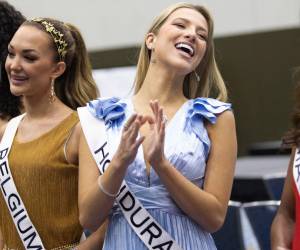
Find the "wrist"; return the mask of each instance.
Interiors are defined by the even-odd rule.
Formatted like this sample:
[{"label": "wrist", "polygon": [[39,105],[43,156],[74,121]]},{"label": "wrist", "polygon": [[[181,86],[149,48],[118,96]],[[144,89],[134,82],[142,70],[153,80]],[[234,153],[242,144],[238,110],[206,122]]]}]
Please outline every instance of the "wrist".
[{"label": "wrist", "polygon": [[161,171],[166,169],[170,167],[170,163],[164,156],[163,158],[158,161],[157,161],[152,165],[154,169],[155,168],[157,170]]},{"label": "wrist", "polygon": [[118,192],[118,191],[113,192],[109,190],[105,187],[103,185],[102,180],[102,176],[101,174],[98,178],[97,182],[98,186],[102,193],[103,193],[107,196],[111,198],[115,198],[117,196]]},{"label": "wrist", "polygon": [[112,160],[111,158],[110,166],[111,168],[119,172],[120,170],[120,169],[124,168],[123,166],[125,165],[121,159],[117,156],[113,156]]}]

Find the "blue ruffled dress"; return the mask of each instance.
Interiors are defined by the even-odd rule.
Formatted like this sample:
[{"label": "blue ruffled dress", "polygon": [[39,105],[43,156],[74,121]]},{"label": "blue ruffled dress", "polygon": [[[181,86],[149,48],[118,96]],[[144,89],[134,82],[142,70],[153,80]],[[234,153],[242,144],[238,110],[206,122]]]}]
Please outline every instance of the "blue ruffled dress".
[{"label": "blue ruffled dress", "polygon": [[[170,121],[166,124],[165,147],[165,154],[170,163],[175,167],[187,178],[201,188],[203,187],[206,163],[210,149],[210,140],[206,129],[204,125],[204,120],[214,124],[217,119],[217,115],[227,110],[231,109],[231,105],[209,98],[198,98],[189,100],[182,105]],[[140,146],[135,160],[128,168],[125,179],[130,189],[148,211],[157,221],[176,241],[183,250],[215,250],[216,247],[210,234],[203,229],[183,212],[174,202],[155,171],[151,168],[149,177],[147,174],[143,156],[143,150]],[[123,126],[126,121],[134,112],[134,108],[131,99],[120,100],[116,98],[98,99],[89,103],[89,109],[92,114],[100,119],[104,120],[106,124],[110,151],[114,152],[118,146]],[[130,227],[117,204],[115,204],[111,211],[109,224],[106,235],[103,249],[108,250],[142,250],[147,248]]]}]

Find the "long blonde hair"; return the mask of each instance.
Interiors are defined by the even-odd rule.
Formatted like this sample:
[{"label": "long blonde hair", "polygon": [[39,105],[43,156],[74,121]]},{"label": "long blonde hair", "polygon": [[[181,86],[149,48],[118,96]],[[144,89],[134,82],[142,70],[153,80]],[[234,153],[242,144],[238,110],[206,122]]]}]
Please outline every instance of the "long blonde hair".
[{"label": "long blonde hair", "polygon": [[183,87],[183,93],[188,99],[199,97],[213,97],[225,102],[228,99],[226,86],[217,65],[214,54],[213,31],[213,20],[208,10],[202,6],[185,3],[178,3],[168,7],[168,8],[162,11],[161,13],[153,22],[145,37],[144,41],[141,47],[137,66],[137,70],[134,82],[135,86],[134,92],[137,93],[140,89],[146,76],[147,71],[150,63],[151,51],[147,48],[146,43],[147,34],[152,33],[157,34],[161,27],[172,13],[178,9],[185,8],[194,9],[204,16],[208,25],[208,34],[206,52],[201,62],[195,70],[200,77],[200,82],[197,81],[195,72],[191,72],[185,76]]},{"label": "long blonde hair", "polygon": [[[66,65],[66,70],[62,75],[55,80],[55,93],[62,102],[74,110],[78,107],[83,106],[89,101],[96,98],[99,94],[94,80],[92,76],[92,70],[87,51],[84,41],[80,32],[74,25],[65,23],[51,18],[42,18],[53,25],[58,30],[63,34],[63,37],[67,44],[67,52],[63,59]],[[55,61],[60,61],[61,59],[53,40],[53,39],[47,32],[43,26],[40,23],[32,21],[27,21],[22,25],[29,25],[34,26],[47,33],[52,41],[52,45],[56,55]]]}]

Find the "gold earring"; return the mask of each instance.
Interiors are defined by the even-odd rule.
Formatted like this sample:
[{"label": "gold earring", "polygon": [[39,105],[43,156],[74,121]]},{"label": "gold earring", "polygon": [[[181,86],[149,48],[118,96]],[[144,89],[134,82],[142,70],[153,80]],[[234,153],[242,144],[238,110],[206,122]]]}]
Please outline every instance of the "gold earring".
[{"label": "gold earring", "polygon": [[50,104],[54,103],[55,99],[56,101],[56,96],[55,92],[54,87],[55,82],[53,78],[51,81],[50,93],[49,100]]}]

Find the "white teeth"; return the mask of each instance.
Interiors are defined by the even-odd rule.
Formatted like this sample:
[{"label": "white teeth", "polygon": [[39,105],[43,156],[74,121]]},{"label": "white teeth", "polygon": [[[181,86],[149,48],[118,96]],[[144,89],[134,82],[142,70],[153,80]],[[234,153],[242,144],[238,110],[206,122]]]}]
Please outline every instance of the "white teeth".
[{"label": "white teeth", "polygon": [[183,43],[179,43],[174,46],[178,49],[182,49],[186,52],[188,52],[190,56],[193,56],[194,52],[194,50],[190,45]]}]

